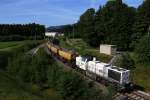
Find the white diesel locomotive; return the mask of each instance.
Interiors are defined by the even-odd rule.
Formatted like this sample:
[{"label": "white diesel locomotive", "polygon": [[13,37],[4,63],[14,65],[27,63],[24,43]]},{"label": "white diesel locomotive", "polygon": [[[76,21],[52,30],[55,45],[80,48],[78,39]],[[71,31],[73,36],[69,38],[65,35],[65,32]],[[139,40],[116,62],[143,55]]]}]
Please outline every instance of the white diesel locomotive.
[{"label": "white diesel locomotive", "polygon": [[86,57],[83,57],[80,56],[76,57],[76,65],[78,68],[78,69],[82,70],[85,74],[95,79],[95,80],[99,80],[103,79],[116,85],[122,88],[130,87],[129,86],[130,82],[129,80],[130,70],[128,70],[114,66],[111,65],[106,63],[101,62],[96,60],[96,58],[90,59]]}]

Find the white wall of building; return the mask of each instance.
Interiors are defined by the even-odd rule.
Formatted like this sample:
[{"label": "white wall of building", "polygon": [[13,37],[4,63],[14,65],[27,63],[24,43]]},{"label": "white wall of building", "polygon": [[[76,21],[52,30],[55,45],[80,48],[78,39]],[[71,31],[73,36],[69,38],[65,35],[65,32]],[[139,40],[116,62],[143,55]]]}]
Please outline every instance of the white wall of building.
[{"label": "white wall of building", "polygon": [[64,36],[64,34],[63,33],[53,32],[46,32],[45,35],[47,37],[51,37],[60,36]]},{"label": "white wall of building", "polygon": [[116,49],[117,49],[115,45],[107,45],[103,44],[101,45],[100,46],[100,53],[106,54],[109,55],[115,55],[116,53]]},{"label": "white wall of building", "polygon": [[45,36],[50,37],[55,37],[57,34],[57,32],[47,32],[46,31]]}]

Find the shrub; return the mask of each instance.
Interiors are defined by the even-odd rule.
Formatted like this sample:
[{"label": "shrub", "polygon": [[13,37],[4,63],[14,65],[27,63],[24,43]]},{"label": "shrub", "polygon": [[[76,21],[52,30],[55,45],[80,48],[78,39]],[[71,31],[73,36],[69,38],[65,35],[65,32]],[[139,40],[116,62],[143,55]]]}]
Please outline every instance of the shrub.
[{"label": "shrub", "polygon": [[134,61],[128,53],[126,52],[127,53],[123,53],[117,57],[116,58],[113,63],[115,65],[119,67],[121,67],[127,69],[131,69],[135,67],[134,65],[135,65]]},{"label": "shrub", "polygon": [[147,36],[142,37],[139,42],[136,46],[135,51],[137,53],[139,61],[143,63],[145,63],[150,62],[150,35],[145,35]]}]

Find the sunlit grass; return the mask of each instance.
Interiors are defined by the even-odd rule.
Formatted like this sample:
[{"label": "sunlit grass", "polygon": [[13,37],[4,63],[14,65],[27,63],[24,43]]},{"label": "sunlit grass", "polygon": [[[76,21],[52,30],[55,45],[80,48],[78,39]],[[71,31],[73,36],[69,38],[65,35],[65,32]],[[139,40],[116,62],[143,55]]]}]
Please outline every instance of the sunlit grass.
[{"label": "sunlit grass", "polygon": [[99,49],[100,48],[93,48],[91,47],[85,42],[81,39],[70,39],[65,41],[61,39],[60,40],[60,46],[65,48],[72,49],[76,51],[81,55],[88,55],[96,57],[97,59],[103,62],[106,62],[107,63],[111,60],[112,56],[107,55],[103,54],[100,54]]},{"label": "sunlit grass", "polygon": [[135,69],[132,70],[131,75],[132,78],[131,78],[133,82],[145,88],[146,91],[150,91],[150,63],[145,64],[143,63],[138,62],[138,60],[136,59],[138,59],[135,53],[131,52],[133,53],[130,53],[131,57],[134,59],[135,63]]}]

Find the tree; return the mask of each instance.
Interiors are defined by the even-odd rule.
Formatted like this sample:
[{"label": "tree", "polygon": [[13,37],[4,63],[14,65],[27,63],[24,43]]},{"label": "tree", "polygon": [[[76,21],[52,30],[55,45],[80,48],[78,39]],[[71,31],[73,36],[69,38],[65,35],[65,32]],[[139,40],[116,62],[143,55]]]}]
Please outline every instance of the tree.
[{"label": "tree", "polygon": [[129,54],[130,53],[125,52],[127,53],[123,53],[121,54],[117,57],[116,58],[113,63],[113,65],[127,69],[132,69],[136,66],[133,65],[135,65],[134,61]]},{"label": "tree", "polygon": [[150,43],[149,45],[150,41],[150,35],[146,35],[140,39],[139,43],[137,43],[135,50],[135,51],[138,55],[138,58],[140,62],[145,63],[146,63],[150,62]]},{"label": "tree", "polygon": [[134,34],[132,36],[132,41],[133,39],[131,46],[134,50],[135,47],[137,42],[139,42],[139,38],[140,39],[147,33],[150,26],[150,0],[145,0],[142,5],[138,7],[137,11],[136,20],[134,24],[133,29]]},{"label": "tree", "polygon": [[131,47],[129,45],[131,42],[131,36],[133,32],[132,30],[132,26],[135,20],[135,16],[136,12],[135,8],[131,7],[129,7],[120,0],[110,0],[112,1],[108,1],[105,6],[99,8],[97,12],[95,14],[95,10],[93,8],[89,9],[84,13],[81,16],[79,21],[77,25],[78,25],[79,32],[81,36],[86,42],[92,46],[97,46],[101,43],[111,44],[116,45],[118,46],[118,50],[127,50]]},{"label": "tree", "polygon": [[144,35],[146,34],[150,25],[150,11],[149,13],[150,9],[150,1],[149,0],[145,0],[142,5],[138,7],[137,12],[136,21],[133,29],[135,33],[140,33]]},{"label": "tree", "polygon": [[[94,37],[97,38],[95,39],[97,41],[97,45],[99,45],[100,43],[104,43],[105,40],[106,38],[105,37],[106,37],[106,34],[104,30],[106,28],[104,27],[104,20],[103,20],[103,16],[102,16],[102,7],[100,5],[99,10],[96,12],[96,15],[95,15],[95,32],[97,36]],[[96,39],[97,39],[97,40]]]},{"label": "tree", "polygon": [[91,45],[94,46],[96,45],[95,37],[97,36],[95,33],[95,27],[94,29],[95,24],[94,23],[95,13],[95,9],[91,8],[89,9],[85,12],[85,13],[81,15],[79,23],[79,30],[81,35],[83,39],[84,40]]},{"label": "tree", "polygon": [[110,44],[117,45],[119,50],[125,50],[129,49],[129,45],[131,41],[131,37],[132,31],[131,29],[133,21],[134,23],[135,9],[127,6],[126,4],[122,3],[122,0],[115,0],[113,1],[108,1],[106,5],[102,8],[100,6],[100,8],[97,13],[98,19],[96,22],[96,28],[98,31],[100,33],[104,35],[104,39],[105,39],[104,43]]},{"label": "tree", "polygon": [[33,23],[31,24],[22,24],[24,25],[18,24],[1,24],[0,27],[0,41],[10,41],[14,40],[15,41],[27,39],[35,39],[35,37],[38,39],[42,39],[44,36],[45,31],[45,27],[42,25],[37,24]]}]

